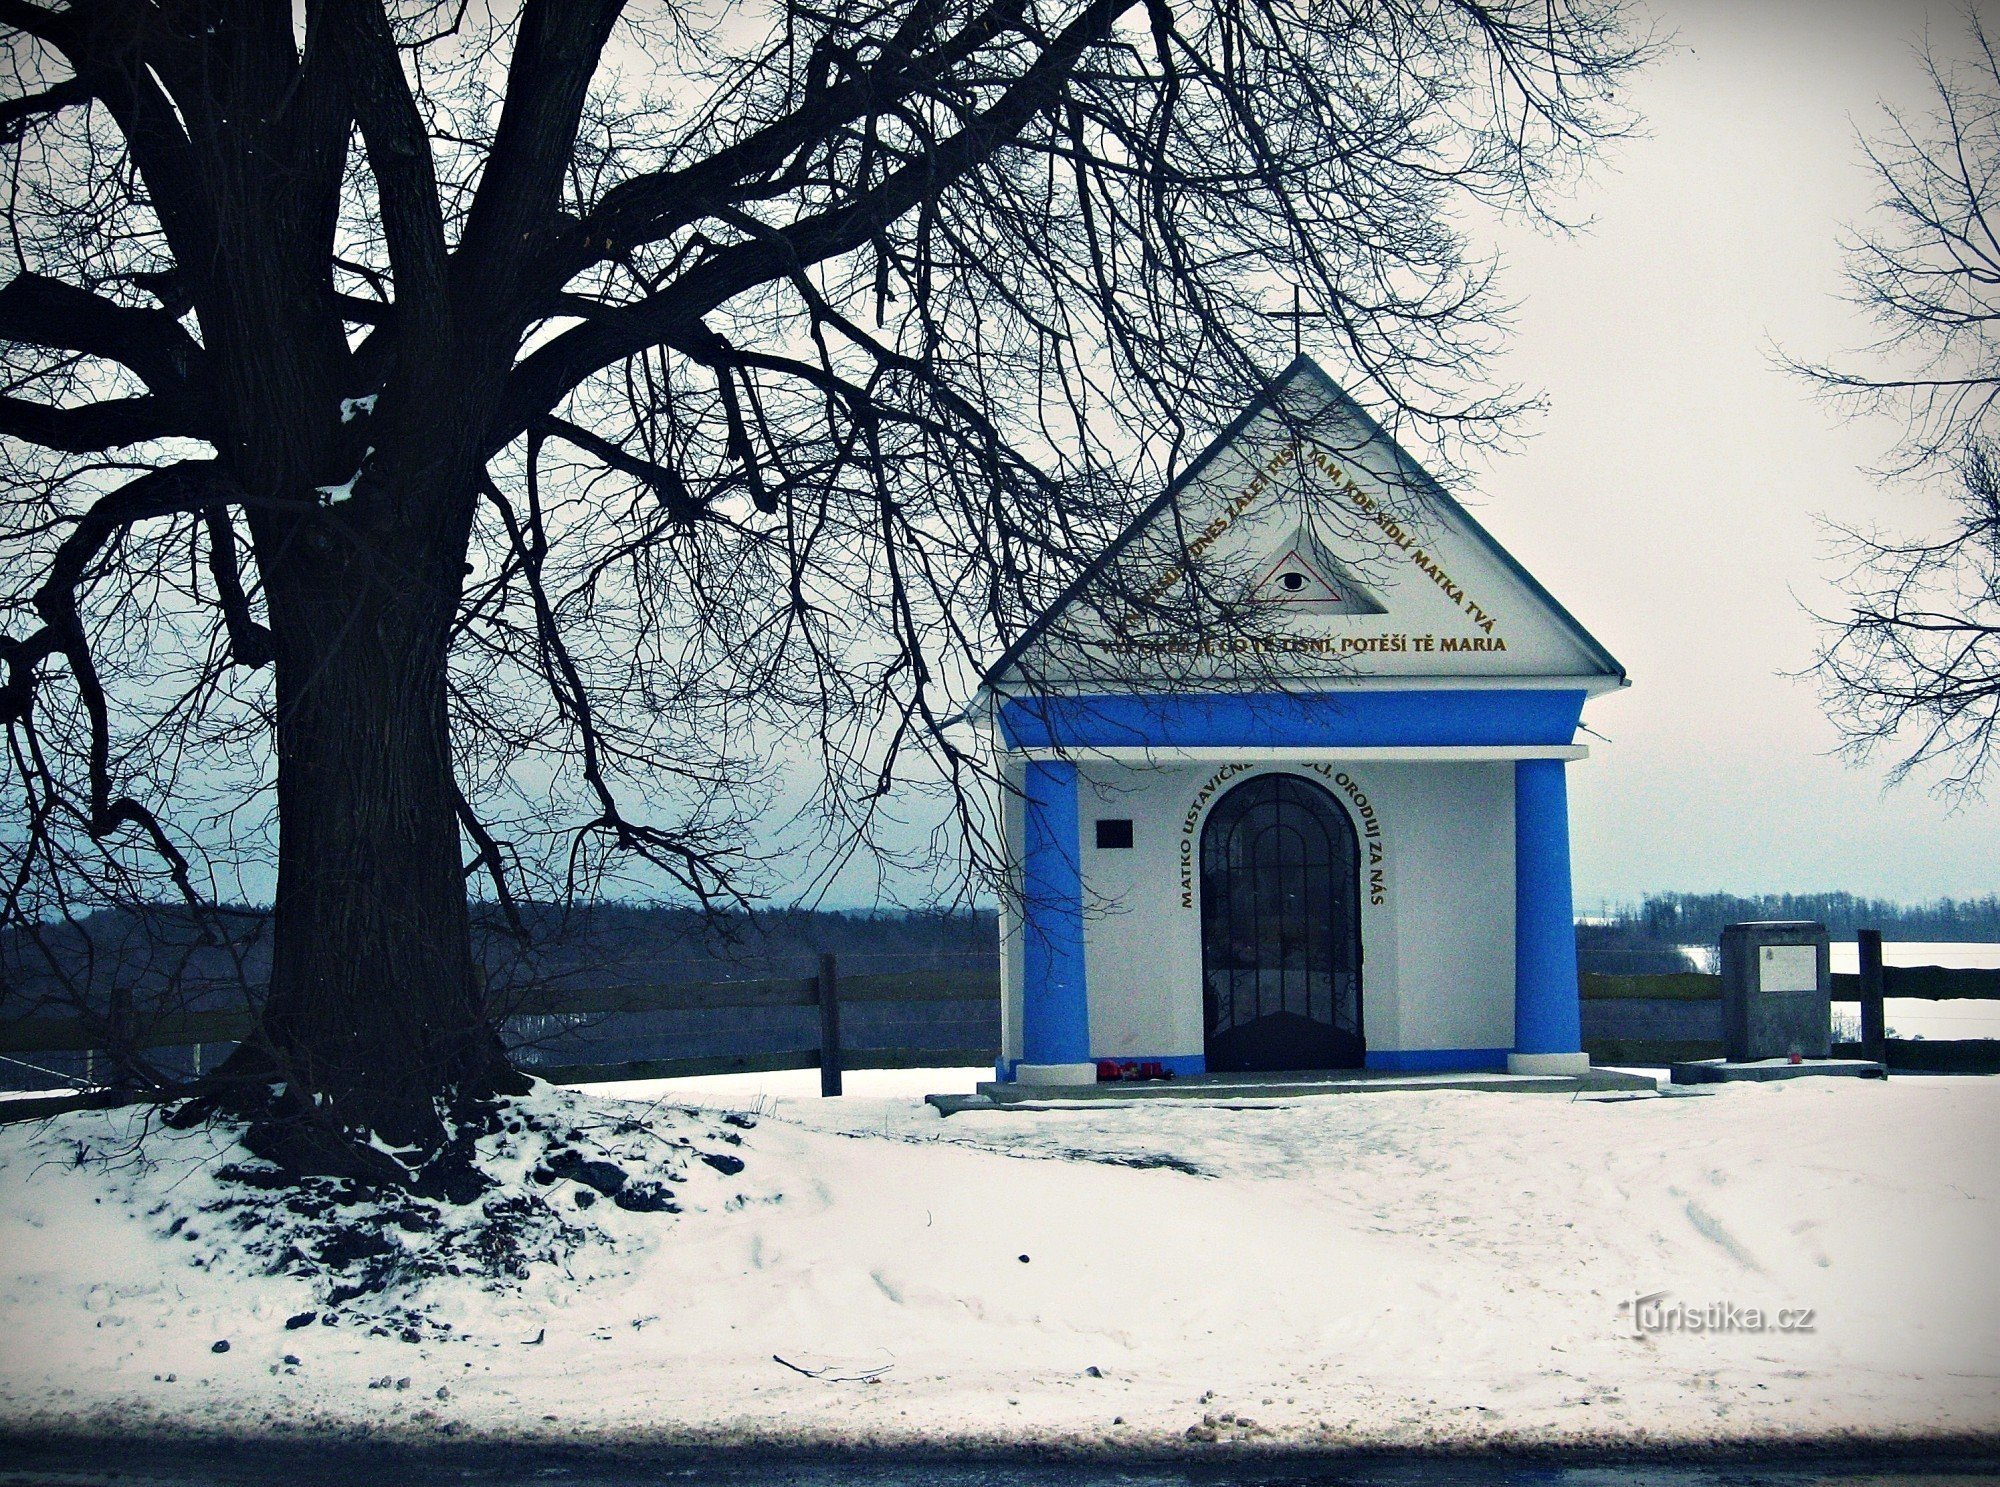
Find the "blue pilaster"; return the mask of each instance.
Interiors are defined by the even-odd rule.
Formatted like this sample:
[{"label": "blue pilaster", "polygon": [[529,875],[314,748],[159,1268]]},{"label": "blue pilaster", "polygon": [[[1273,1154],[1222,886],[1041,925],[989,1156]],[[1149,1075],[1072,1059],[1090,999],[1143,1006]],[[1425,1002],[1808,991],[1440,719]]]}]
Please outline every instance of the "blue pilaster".
[{"label": "blue pilaster", "polygon": [[1090,1048],[1086,993],[1076,765],[1059,759],[1029,761],[1024,778],[1024,866],[1022,918],[1023,986],[1022,1053],[1028,1064],[1080,1063],[1089,1060]]},{"label": "blue pilaster", "polygon": [[1565,766],[1561,760],[1525,759],[1515,763],[1516,901],[1515,1053],[1532,1055],[1577,1053],[1581,1047],[1579,992],[1574,926]]}]

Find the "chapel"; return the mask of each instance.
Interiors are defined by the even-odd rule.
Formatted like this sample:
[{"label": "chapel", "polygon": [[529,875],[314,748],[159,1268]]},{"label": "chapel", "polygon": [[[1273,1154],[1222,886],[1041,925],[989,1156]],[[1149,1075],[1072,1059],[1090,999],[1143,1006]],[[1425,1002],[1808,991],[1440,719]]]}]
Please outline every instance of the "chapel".
[{"label": "chapel", "polygon": [[1002,819],[1012,880],[1002,908],[1002,1081],[1055,1086],[1094,1082],[1099,1060],[1155,1065],[1174,1074],[1348,1069],[1582,1073],[1566,771],[1588,753],[1575,739],[1587,701],[1629,684],[1621,665],[1312,359],[1300,357],[1223,432],[989,669],[976,713],[1003,765]]}]

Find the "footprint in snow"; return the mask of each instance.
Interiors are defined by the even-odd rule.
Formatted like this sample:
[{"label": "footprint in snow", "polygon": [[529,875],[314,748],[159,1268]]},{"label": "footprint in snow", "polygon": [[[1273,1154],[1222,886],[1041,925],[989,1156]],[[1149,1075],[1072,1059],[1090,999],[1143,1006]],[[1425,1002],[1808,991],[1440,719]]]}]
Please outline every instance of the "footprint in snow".
[{"label": "footprint in snow", "polygon": [[1687,1199],[1685,1209],[1690,1222],[1698,1233],[1722,1249],[1741,1265],[1755,1273],[1762,1274],[1763,1268],[1750,1253],[1718,1219],[1693,1199]]}]

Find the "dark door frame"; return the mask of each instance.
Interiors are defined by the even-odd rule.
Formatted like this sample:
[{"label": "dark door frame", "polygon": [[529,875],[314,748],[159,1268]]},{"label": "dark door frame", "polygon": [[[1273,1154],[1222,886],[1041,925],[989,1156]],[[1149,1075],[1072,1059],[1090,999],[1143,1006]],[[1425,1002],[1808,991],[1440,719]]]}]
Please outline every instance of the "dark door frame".
[{"label": "dark door frame", "polygon": [[1200,841],[1204,1048],[1211,1071],[1360,1067],[1365,1059],[1362,996],[1360,845],[1357,826],[1334,794],[1310,778],[1283,770],[1254,775],[1223,794],[1206,815]]}]

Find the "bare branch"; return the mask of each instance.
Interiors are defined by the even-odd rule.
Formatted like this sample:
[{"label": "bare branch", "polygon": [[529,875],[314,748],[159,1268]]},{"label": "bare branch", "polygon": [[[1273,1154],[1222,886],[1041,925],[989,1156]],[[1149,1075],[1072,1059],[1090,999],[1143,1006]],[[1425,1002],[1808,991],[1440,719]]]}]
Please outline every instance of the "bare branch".
[{"label": "bare branch", "polygon": [[531,938],[521,915],[508,878],[503,846],[480,821],[460,789],[453,786],[454,806],[461,828],[480,850],[468,868],[468,874],[482,869],[487,873],[510,930],[517,940],[525,942]]},{"label": "bare branch", "polygon": [[20,342],[51,350],[80,352],[120,363],[138,374],[154,392],[166,399],[190,396],[203,382],[202,349],[176,318],[163,310],[121,306],[88,291],[38,273],[21,272],[0,288],[0,340]]},{"label": "bare branch", "polygon": [[227,505],[219,503],[207,507],[202,514],[209,538],[208,555],[210,573],[215,584],[233,659],[239,665],[254,669],[270,664],[274,656],[272,633],[252,616],[242,581],[233,523]]},{"label": "bare branch", "polygon": [[80,79],[72,78],[55,84],[39,93],[0,101],[0,144],[11,143],[20,138],[37,120],[53,115],[65,108],[88,102],[92,96],[88,87]]},{"label": "bare branch", "polygon": [[685,524],[701,519],[705,512],[704,505],[693,497],[680,473],[670,466],[634,456],[624,449],[566,420],[546,415],[534,420],[530,431],[541,437],[556,436],[594,455],[612,468],[634,477],[652,489],[669,515],[678,522]]},{"label": "bare branch", "polygon": [[439,325],[446,313],[447,252],[429,135],[409,88],[386,15],[376,0],[328,0],[323,44],[337,49],[346,66],[355,115],[375,178],[388,257],[393,265],[400,317],[405,324]]},{"label": "bare branch", "polygon": [[213,505],[242,499],[242,493],[224,473],[218,461],[201,459],[153,470],[97,501],[77,522],[55,553],[46,578],[35,594],[34,605],[44,624],[25,639],[0,638],[8,665],[7,680],[0,688],[0,722],[14,722],[28,715],[35,687],[34,667],[48,656],[84,645],[75,594],[94,558],[115,533],[138,522],[163,516],[193,513]]},{"label": "bare branch", "polygon": [[1117,17],[1140,0],[1092,0],[1041,52],[997,101],[931,152],[842,207],[809,216],[788,227],[722,251],[680,277],[670,291],[567,332],[525,360],[514,372],[500,423],[488,435],[491,448],[503,447],[525,428],[523,409],[548,407],[590,374],[650,346],[697,339],[700,319],[746,290],[870,243],[883,226],[903,216],[927,196],[942,192],[1012,143],[1018,130],[1059,101],[1064,81],[1086,51],[1104,41]]},{"label": "bare branch", "polygon": [[533,252],[557,224],[560,187],[573,156],[577,129],[586,93],[624,0],[529,0],[520,19],[500,120],[456,257],[464,292],[475,298],[516,295]]},{"label": "bare branch", "polygon": [[593,263],[669,235],[694,222],[757,193],[757,185],[800,150],[898,99],[932,85],[1020,20],[1024,0],[999,0],[976,13],[958,33],[928,53],[915,51],[941,16],[941,7],[932,3],[913,4],[894,40],[868,65],[824,88],[815,69],[798,105],[781,118],[681,169],[648,173],[620,183],[549,250],[538,267],[537,283],[553,290]]},{"label": "bare branch", "polygon": [[0,396],[0,434],[55,450],[71,453],[96,453],[175,436],[203,438],[202,430],[182,421],[179,410],[154,395],[113,399],[72,407],[59,407],[10,396]]},{"label": "bare branch", "polygon": [[1979,791],[2000,745],[2000,424],[2000,241],[1993,226],[2000,213],[2000,71],[1978,15],[1967,13],[1967,29],[1977,60],[1947,64],[1935,49],[1921,55],[1934,94],[1929,119],[1919,124],[1890,111],[1884,137],[1862,145],[1884,195],[1876,218],[1845,244],[1853,297],[1882,331],[1876,344],[1836,365],[1787,360],[1840,406],[1901,414],[1904,434],[1888,465],[1892,475],[1947,475],[1960,511],[1954,529],[1933,541],[1896,540],[1852,530],[1838,534],[1854,563],[1845,581],[1856,602],[1848,615],[1821,618],[1829,631],[1815,668],[1843,741],[1856,759],[1893,749],[1892,781],[1934,766],[1939,788],[1951,794]]},{"label": "bare branch", "polygon": [[194,461],[149,472],[95,503],[57,550],[49,574],[33,599],[43,627],[22,639],[0,636],[0,659],[5,659],[8,677],[0,689],[0,723],[25,722],[34,703],[38,666],[53,654],[64,656],[90,723],[87,832],[100,841],[129,826],[140,829],[163,860],[185,901],[199,903],[187,860],[151,809],[129,796],[112,794],[110,707],[78,606],[78,591],[90,564],[113,534],[140,521],[195,511],[242,496],[213,461]]},{"label": "bare branch", "polygon": [[0,0],[0,25],[11,27],[42,40],[61,45],[71,41],[73,20],[69,14],[49,10],[22,0]]}]

